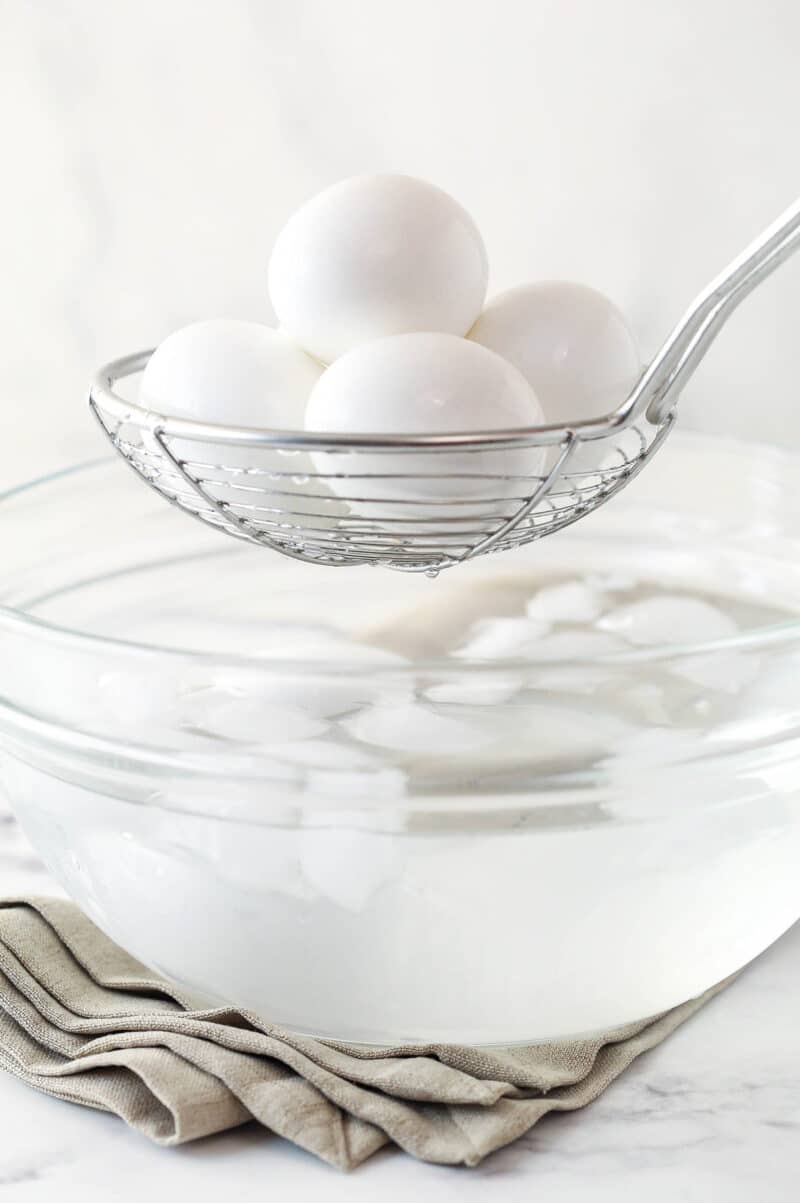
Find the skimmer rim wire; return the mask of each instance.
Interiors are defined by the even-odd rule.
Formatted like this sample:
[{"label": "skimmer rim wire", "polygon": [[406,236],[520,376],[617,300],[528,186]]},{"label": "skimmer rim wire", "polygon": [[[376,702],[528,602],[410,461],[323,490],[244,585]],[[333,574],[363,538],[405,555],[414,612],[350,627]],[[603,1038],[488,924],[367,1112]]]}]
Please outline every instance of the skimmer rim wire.
[{"label": "skimmer rim wire", "polygon": [[[124,398],[115,390],[117,382],[142,371],[152,351],[144,351],[110,363],[98,372],[88,402],[106,437],[134,471],[171,504],[231,536],[303,561],[330,566],[381,565],[397,570],[433,574],[479,555],[514,549],[566,527],[612,498],[634,477],[661,444],[674,423],[674,410],[656,426],[643,415],[632,421],[618,411],[603,419],[530,428],[428,434],[340,433],[259,429],[198,422],[161,413]],[[527,452],[538,470],[520,471]],[[427,471],[427,460],[443,469]],[[377,470],[385,456],[388,470]]]}]

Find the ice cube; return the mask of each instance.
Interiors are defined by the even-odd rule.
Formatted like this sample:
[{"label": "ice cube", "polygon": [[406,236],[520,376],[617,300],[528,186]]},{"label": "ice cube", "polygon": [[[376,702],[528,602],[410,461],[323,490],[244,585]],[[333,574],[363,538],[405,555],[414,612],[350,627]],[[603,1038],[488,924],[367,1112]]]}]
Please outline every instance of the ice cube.
[{"label": "ice cube", "polygon": [[767,649],[758,675],[746,695],[749,708],[773,711],[779,710],[797,715],[800,711],[800,656],[783,649],[777,649],[771,655]]},{"label": "ice cube", "polygon": [[[96,682],[98,714],[97,720],[102,731],[109,727],[121,730],[135,742],[138,736],[150,738],[157,734],[161,743],[168,742],[167,737],[179,725],[181,716],[181,697],[184,687],[180,680],[153,672],[147,673],[129,669],[114,670],[99,675]],[[81,701],[89,701],[89,691],[81,695]]]},{"label": "ice cube", "polygon": [[528,683],[529,687],[539,692],[568,693],[578,695],[589,695],[606,685],[613,684],[615,677],[613,671],[592,665],[583,663],[578,665],[567,664],[538,672]]},{"label": "ice cube", "polygon": [[740,738],[754,738],[753,732],[762,727],[761,734],[774,740],[778,731],[794,731],[800,718],[800,656],[794,654],[787,648],[776,647],[772,652],[766,647],[759,657],[753,657],[757,668],[756,674],[739,693],[732,708],[732,720],[718,736],[725,740]]},{"label": "ice cube", "polygon": [[540,663],[575,660],[584,661],[612,655],[625,649],[626,645],[623,640],[608,632],[575,629],[553,633],[530,649],[528,656],[533,662]]},{"label": "ice cube", "polygon": [[145,827],[151,847],[190,863],[198,862],[198,868],[238,890],[255,890],[258,894],[275,893],[302,898],[309,896],[310,892],[300,873],[296,830],[276,824],[261,825],[256,822],[233,822],[193,814],[189,816],[159,808],[154,823]]},{"label": "ice cube", "polygon": [[466,643],[453,653],[456,657],[464,659],[510,659],[525,658],[550,629],[550,623],[525,617],[502,617],[480,620],[471,626]]},{"label": "ice cube", "polygon": [[215,681],[215,688],[234,697],[257,697],[265,704],[294,706],[317,718],[332,718],[342,716],[383,696],[397,702],[413,700],[413,684],[402,680],[399,676],[379,679],[372,673],[359,672],[335,676],[320,672],[272,672],[260,665],[258,670],[248,674],[234,670],[220,674]]},{"label": "ice cube", "polygon": [[[263,698],[277,704],[289,704],[319,718],[334,718],[348,713],[373,700],[376,691],[374,682],[355,676],[351,678],[343,677],[338,680],[311,677],[305,678],[299,675],[289,679],[277,680],[269,686],[263,685],[259,692]],[[410,697],[411,692],[408,688],[404,694]]]},{"label": "ice cube", "polygon": [[285,745],[276,754],[279,760],[296,766],[305,771],[301,787],[314,796],[315,802],[320,803],[325,796],[354,798],[368,796],[373,800],[398,797],[405,792],[406,784],[405,774],[394,766],[387,766],[380,754],[348,742],[314,739]]},{"label": "ice cube", "polygon": [[432,707],[420,703],[400,706],[377,704],[344,721],[342,725],[354,738],[363,742],[402,752],[413,752],[437,756],[460,752],[466,747],[490,739],[477,724],[470,724],[439,714]]},{"label": "ice cube", "polygon": [[457,705],[482,706],[502,703],[507,701],[520,689],[522,679],[510,675],[496,676],[492,675],[469,679],[465,677],[430,686],[424,690],[424,697],[432,702]]},{"label": "ice cube", "polygon": [[737,632],[737,625],[729,615],[703,600],[675,595],[664,595],[632,603],[618,608],[603,616],[598,622],[600,629],[624,636],[630,643],[649,646],[702,643],[728,638]]},{"label": "ice cube", "polygon": [[669,671],[674,674],[702,687],[730,694],[737,694],[754,680],[759,670],[759,658],[739,652],[730,652],[684,657],[668,664]]},{"label": "ice cube", "polygon": [[317,738],[327,732],[328,724],[299,708],[287,705],[267,703],[255,696],[212,701],[207,699],[199,704],[195,698],[195,705],[188,710],[186,721],[192,726],[221,738],[242,743],[279,746],[299,740]]},{"label": "ice cube", "polygon": [[527,604],[526,611],[530,618],[547,622],[579,622],[590,621],[599,615],[604,607],[605,601],[599,593],[581,581],[573,581],[540,589]]},{"label": "ice cube", "polygon": [[[504,778],[520,771],[540,768],[573,770],[605,755],[620,742],[631,728],[629,722],[603,708],[539,700],[506,707],[487,708],[479,725],[481,743],[473,738],[458,750],[458,756],[450,756],[436,764],[437,780],[471,784],[485,776],[502,774]],[[428,769],[425,756],[418,751],[418,763],[415,767],[424,774]]]},{"label": "ice cube", "polygon": [[311,739],[288,744],[277,753],[278,759],[307,768],[338,770],[354,772],[381,768],[383,763],[380,757],[356,745],[328,740]]},{"label": "ice cube", "polygon": [[640,773],[661,765],[667,765],[694,759],[702,749],[704,732],[697,728],[680,728],[660,725],[629,731],[606,766],[627,779],[630,769],[634,777],[640,780]]}]

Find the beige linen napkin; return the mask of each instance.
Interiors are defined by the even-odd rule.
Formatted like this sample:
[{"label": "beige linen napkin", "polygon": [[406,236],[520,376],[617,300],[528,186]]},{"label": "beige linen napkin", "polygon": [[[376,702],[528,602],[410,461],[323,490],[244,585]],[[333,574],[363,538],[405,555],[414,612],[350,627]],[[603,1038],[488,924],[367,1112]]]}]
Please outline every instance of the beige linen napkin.
[{"label": "beige linen napkin", "polygon": [[72,903],[47,897],[0,902],[0,1066],[43,1092],[120,1116],[131,1126],[162,1145],[180,1144],[254,1120],[340,1169],[352,1169],[389,1141],[422,1160],[472,1166],[530,1129],[545,1113],[578,1109],[595,1099],[639,1054],[657,1045],[727,983],[661,1016],[580,1041],[492,1049],[442,1045],[377,1049],[317,1040],[274,1027],[253,1014],[232,1009],[192,1010],[189,995],[155,976],[101,933]]}]

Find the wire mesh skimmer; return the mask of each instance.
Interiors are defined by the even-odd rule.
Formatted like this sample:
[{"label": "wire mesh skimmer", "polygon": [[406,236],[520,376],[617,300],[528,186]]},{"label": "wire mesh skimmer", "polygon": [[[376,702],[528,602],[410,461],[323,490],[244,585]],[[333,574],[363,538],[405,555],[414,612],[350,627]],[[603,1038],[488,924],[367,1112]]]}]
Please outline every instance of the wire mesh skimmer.
[{"label": "wire mesh skimmer", "polygon": [[432,574],[485,553],[509,550],[561,530],[615,496],[646,464],[673,427],[678,395],[737,304],[800,245],[800,199],[752,242],[693,302],[622,405],[604,419],[559,426],[435,435],[334,434],[237,428],[178,419],[140,407],[116,392],[118,382],[142,371],[151,352],[138,353],[112,362],[99,372],[91,388],[89,404],[108,438],[132,468],[167,500],[227,534],[298,559],[334,566],[369,564]]}]

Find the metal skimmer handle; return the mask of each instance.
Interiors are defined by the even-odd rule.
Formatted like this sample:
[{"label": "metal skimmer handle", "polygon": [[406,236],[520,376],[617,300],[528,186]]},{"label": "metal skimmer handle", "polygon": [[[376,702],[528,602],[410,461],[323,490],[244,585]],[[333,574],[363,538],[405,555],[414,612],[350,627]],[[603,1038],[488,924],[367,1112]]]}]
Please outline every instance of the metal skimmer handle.
[{"label": "metal skimmer handle", "polygon": [[748,294],[800,247],[800,197],[727,266],[696,298],[656,355],[634,390],[616,414],[621,421],[632,421],[644,411],[650,422],[659,426],[673,407],[680,392],[701,362],[716,337],[735,309]]}]

